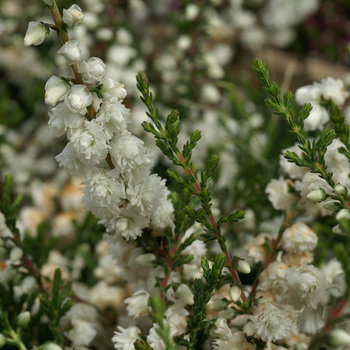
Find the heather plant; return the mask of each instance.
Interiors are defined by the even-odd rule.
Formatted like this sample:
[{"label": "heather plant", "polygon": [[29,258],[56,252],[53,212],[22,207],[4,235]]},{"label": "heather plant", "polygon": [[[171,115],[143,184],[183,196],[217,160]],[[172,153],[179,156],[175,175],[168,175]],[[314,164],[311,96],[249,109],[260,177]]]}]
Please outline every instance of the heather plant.
[{"label": "heather plant", "polygon": [[[183,143],[181,113],[173,109],[165,118],[145,72],[137,73],[136,85],[149,120],[142,123],[144,130],[154,138],[156,146],[167,160],[166,171],[158,176],[154,153],[132,131],[132,111],[126,107],[127,89],[108,70],[108,65],[100,57],[87,57],[72,33],[84,20],[84,12],[76,3],[61,11],[56,0],[45,0],[54,23],[30,21],[24,40],[26,46],[41,45],[52,30],[62,42],[56,53],[65,59],[71,71],[60,78],[54,74],[45,84],[45,103],[50,106],[48,127],[59,137],[69,140],[56,159],[65,172],[63,194],[53,185],[43,186],[33,197],[37,208],[19,212],[24,200],[13,195],[12,177],[8,176],[1,187],[0,220],[1,293],[0,308],[0,347],[26,349],[94,348],[99,349],[256,349],[347,349],[349,342],[348,302],[350,280],[349,257],[349,204],[348,200],[350,143],[348,121],[342,113],[349,94],[342,80],[330,78],[298,89],[295,94],[296,106],[291,92],[281,93],[281,88],[271,80],[266,66],[257,58],[253,66],[267,94],[266,104],[285,124],[296,143],[280,153],[280,178],[263,181],[271,208],[256,206],[249,210],[243,194],[249,189],[249,179],[241,179],[239,199],[214,190],[221,170],[219,154],[205,154],[203,162],[197,163],[194,157],[202,138],[200,130],[193,130]],[[244,142],[237,143],[243,150],[262,165],[266,165],[266,159],[251,151]],[[252,135],[244,120],[237,126],[244,138]],[[229,120],[221,119],[222,126],[230,132]],[[248,225],[254,215],[261,223]],[[28,227],[30,221],[42,224]],[[250,217],[239,209],[240,203]],[[230,137],[235,141],[235,130]],[[225,184],[231,187],[233,179]]]}]

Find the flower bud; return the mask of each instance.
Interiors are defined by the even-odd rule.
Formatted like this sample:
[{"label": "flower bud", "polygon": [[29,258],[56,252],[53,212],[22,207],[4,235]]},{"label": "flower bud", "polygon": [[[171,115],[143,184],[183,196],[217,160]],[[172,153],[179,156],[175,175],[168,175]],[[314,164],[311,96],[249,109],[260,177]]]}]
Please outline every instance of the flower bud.
[{"label": "flower bud", "polygon": [[198,15],[200,11],[200,8],[195,4],[190,4],[186,6],[185,12],[185,16],[187,20],[191,21],[195,19]]},{"label": "flower bud", "polygon": [[249,321],[244,325],[243,330],[244,334],[245,333],[247,337],[253,336],[255,333],[255,329],[253,323],[250,321]]},{"label": "flower bud", "polygon": [[342,225],[337,224],[339,225],[337,225],[332,228],[332,232],[336,234],[339,234],[344,235],[346,233],[341,226]]},{"label": "flower bud", "polygon": [[15,247],[11,249],[10,256],[10,260],[13,262],[15,262],[21,259],[23,255],[23,250],[18,247]]},{"label": "flower bud", "polygon": [[14,268],[10,265],[11,266],[6,266],[6,267],[3,271],[2,269],[1,278],[1,282],[5,283],[12,280],[16,278],[16,276],[17,272],[15,268]]},{"label": "flower bud", "polygon": [[212,329],[210,332],[211,336],[216,337],[217,337],[224,340],[228,340],[231,338],[232,334],[232,332],[230,328],[228,327],[226,319],[222,318],[218,318],[215,323],[216,328]]},{"label": "flower bud", "polygon": [[127,93],[126,89],[124,88],[124,84],[122,84],[110,78],[106,78],[102,81],[102,85],[101,92],[104,100],[111,102],[115,102],[119,100],[123,100],[126,97]]},{"label": "flower bud", "polygon": [[54,343],[50,342],[46,342],[42,348],[42,350],[62,350],[62,348],[58,345]]},{"label": "flower bud", "polygon": [[230,288],[229,295],[230,297],[233,302],[234,302],[238,301],[241,295],[241,289],[237,286],[233,286]]},{"label": "flower bud", "polygon": [[316,190],[309,192],[306,196],[307,199],[318,202],[324,201],[327,197],[327,195],[325,191],[321,188],[317,189],[319,190]]},{"label": "flower bud", "polygon": [[193,293],[189,287],[185,284],[181,284],[176,291],[176,295],[184,304],[188,305],[192,305],[194,304],[194,300],[193,297],[194,297]]},{"label": "flower bud", "polygon": [[334,188],[334,193],[340,196],[347,195],[347,188],[344,186],[340,184],[337,184]]},{"label": "flower bud", "polygon": [[91,105],[92,101],[92,96],[91,94],[84,85],[74,85],[66,96],[65,99],[65,104],[72,113],[76,113],[85,114],[87,111],[87,106]]},{"label": "flower bud", "polygon": [[346,209],[341,209],[336,215],[336,220],[338,221],[345,220],[349,220],[350,218],[350,212]]},{"label": "flower bud", "polygon": [[71,27],[76,24],[78,25],[79,24],[83,21],[84,17],[82,10],[78,5],[74,4],[68,9],[63,9],[63,14],[62,18],[64,23],[65,23],[70,27]]},{"label": "flower bud", "polygon": [[150,254],[144,254],[140,255],[136,258],[136,262],[143,266],[149,267],[153,267],[154,265],[154,261],[156,258],[154,254],[148,253]]},{"label": "flower bud", "polygon": [[69,85],[64,82],[63,80],[56,76],[51,76],[46,83],[45,88],[45,103],[49,105],[54,105],[59,101],[64,100],[65,96],[69,90]]},{"label": "flower bud", "polygon": [[227,304],[228,303],[221,299],[217,299],[215,300],[211,300],[211,301],[208,306],[210,309],[211,310],[216,311],[220,311],[226,308]]},{"label": "flower bud", "polygon": [[83,81],[86,83],[94,83],[103,79],[106,73],[106,66],[104,62],[99,58],[95,57],[91,57],[87,62],[83,61],[80,65],[78,72],[82,74]]},{"label": "flower bud", "polygon": [[350,334],[345,331],[341,329],[336,329],[332,331],[331,332],[329,338],[331,345],[336,347],[350,344]]},{"label": "flower bud", "polygon": [[63,55],[67,60],[69,65],[72,65],[80,61],[82,57],[80,48],[78,46],[78,40],[70,40],[65,43],[57,52],[59,54]]},{"label": "flower bud", "polygon": [[332,211],[336,211],[340,209],[340,202],[336,200],[331,200],[326,202],[321,206],[327,210]]},{"label": "flower bud", "polygon": [[231,320],[232,319],[237,315],[237,311],[234,309],[230,307],[231,308],[228,308],[219,312],[218,315],[218,317],[227,319]]},{"label": "flower bud", "polygon": [[5,336],[1,333],[0,334],[0,348],[1,348],[6,344],[6,340]]},{"label": "flower bud", "polygon": [[242,273],[247,274],[249,274],[251,270],[251,269],[249,265],[246,261],[242,260],[239,260],[237,264],[237,270]]},{"label": "flower bud", "polygon": [[32,276],[27,276],[23,279],[21,287],[22,291],[24,294],[28,294],[32,292],[36,287],[36,281],[34,277]]},{"label": "flower bud", "polygon": [[18,315],[16,319],[16,324],[21,328],[26,328],[28,325],[30,321],[31,316],[29,311],[25,311]]},{"label": "flower bud", "polygon": [[54,5],[53,4],[53,1],[55,0],[42,0],[44,3],[50,6]]},{"label": "flower bud", "polygon": [[26,34],[24,38],[24,44],[25,46],[29,46],[33,45],[36,46],[41,44],[44,40],[47,34],[45,25],[41,23],[33,21],[29,22],[28,27]]}]

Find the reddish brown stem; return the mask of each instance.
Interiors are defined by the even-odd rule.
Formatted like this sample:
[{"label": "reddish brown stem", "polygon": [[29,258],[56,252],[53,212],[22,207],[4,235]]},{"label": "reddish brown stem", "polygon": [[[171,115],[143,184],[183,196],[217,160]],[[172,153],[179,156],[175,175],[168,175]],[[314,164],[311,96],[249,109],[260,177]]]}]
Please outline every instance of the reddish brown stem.
[{"label": "reddish brown stem", "polygon": [[[178,159],[182,164],[185,171],[189,176],[192,180],[197,195],[200,197],[202,190],[196,178],[194,173],[191,168],[187,166],[185,157],[179,151],[177,154]],[[229,268],[231,272],[234,281],[240,285],[242,284],[239,276],[237,272],[233,265],[233,261],[228,252],[226,248],[224,251],[223,251],[226,257],[226,264]],[[208,216],[212,227],[215,232],[218,239],[222,238],[221,237],[221,233],[219,229],[216,221],[210,209],[209,210]],[[242,300],[246,303],[248,300],[245,294],[244,290],[242,290]]]}]

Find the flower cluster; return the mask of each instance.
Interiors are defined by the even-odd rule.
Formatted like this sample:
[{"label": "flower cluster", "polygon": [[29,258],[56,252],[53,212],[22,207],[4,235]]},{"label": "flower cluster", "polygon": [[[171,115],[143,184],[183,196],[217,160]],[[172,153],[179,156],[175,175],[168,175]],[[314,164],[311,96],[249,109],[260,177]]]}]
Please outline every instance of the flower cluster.
[{"label": "flower cluster", "polygon": [[[171,225],[172,219],[171,203],[167,199],[169,193],[165,185],[165,181],[155,174],[150,174],[153,163],[150,152],[145,148],[143,142],[126,129],[131,120],[131,113],[122,102],[126,95],[126,91],[123,85],[111,78],[106,78],[106,66],[101,59],[94,57],[82,62],[77,40],[66,41],[58,52],[66,57],[70,65],[79,64],[77,73],[81,81],[80,85],[73,79],[62,79],[53,75],[47,82],[45,88],[45,103],[54,106],[49,113],[50,118],[49,125],[55,132],[57,136],[66,134],[69,141],[65,148],[57,157],[58,162],[69,174],[81,176],[83,180],[84,201],[87,208],[106,225],[108,233],[120,235],[128,240],[134,239],[142,234],[142,230],[152,222],[155,227],[162,228]],[[99,97],[93,89],[97,86],[99,90]],[[64,15],[63,20],[68,20]],[[166,212],[168,217],[163,217]],[[67,26],[71,23],[69,19]]]}]

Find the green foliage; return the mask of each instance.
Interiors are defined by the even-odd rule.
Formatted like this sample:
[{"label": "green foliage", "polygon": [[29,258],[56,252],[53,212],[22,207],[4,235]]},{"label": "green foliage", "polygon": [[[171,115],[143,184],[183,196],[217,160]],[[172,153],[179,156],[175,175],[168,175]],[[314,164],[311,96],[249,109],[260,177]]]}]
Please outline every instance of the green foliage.
[{"label": "green foliage", "polygon": [[53,282],[52,291],[52,297],[50,298],[42,293],[40,296],[40,300],[41,308],[44,314],[48,316],[49,322],[49,326],[52,333],[58,344],[63,345],[64,340],[62,332],[60,328],[60,321],[63,316],[69,311],[72,306],[72,301],[68,298],[71,287],[71,283],[64,284],[61,278],[61,273],[60,269],[56,269]]},{"label": "green foliage", "polygon": [[222,270],[225,264],[225,254],[223,253],[218,255],[213,264],[212,268],[209,267],[209,263],[206,257],[202,258],[203,279],[196,279],[194,283],[194,298],[193,313],[188,320],[189,340],[186,345],[188,349],[196,349],[197,343],[203,343],[209,334],[207,327],[209,325],[214,321],[208,321],[206,314],[206,306],[210,300],[211,295],[216,287],[220,284],[222,277]]},{"label": "green foliage", "polygon": [[16,221],[19,210],[19,205],[21,202],[22,198],[19,194],[13,201],[11,197],[12,193],[12,184],[13,180],[11,175],[7,175],[5,181],[2,191],[2,199],[0,203],[0,210],[4,215],[6,220],[6,224],[12,232],[18,232],[16,225]]}]

